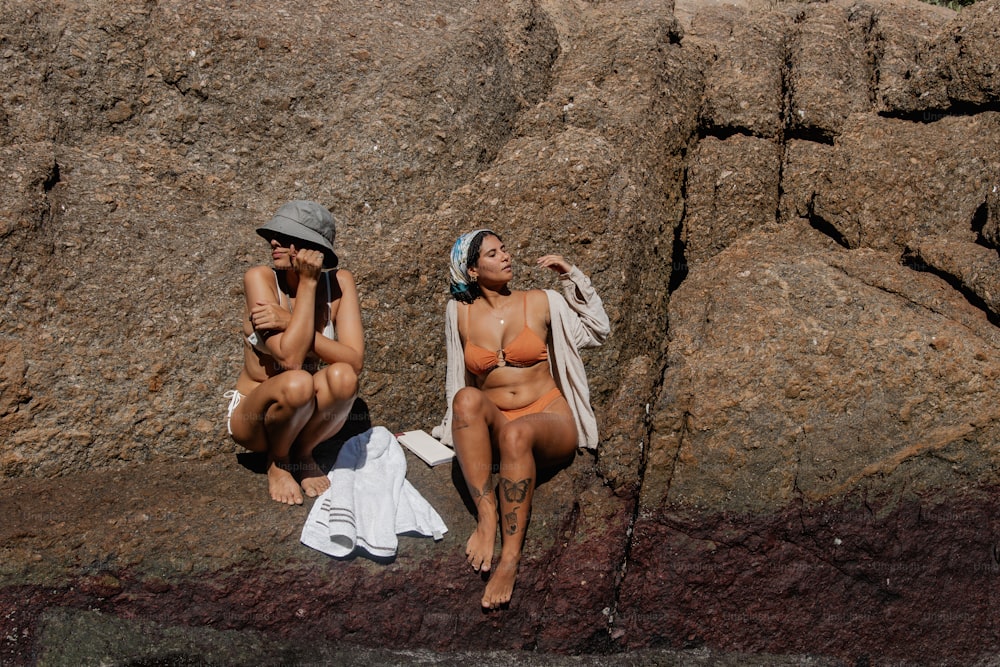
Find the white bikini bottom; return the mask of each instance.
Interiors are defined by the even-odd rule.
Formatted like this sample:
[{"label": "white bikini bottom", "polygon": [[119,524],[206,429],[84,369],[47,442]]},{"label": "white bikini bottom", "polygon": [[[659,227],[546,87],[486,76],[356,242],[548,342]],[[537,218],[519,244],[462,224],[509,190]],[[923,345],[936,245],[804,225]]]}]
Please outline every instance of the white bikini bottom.
[{"label": "white bikini bottom", "polygon": [[224,393],[224,398],[229,399],[229,402],[226,422],[227,426],[227,431],[230,436],[232,435],[231,424],[232,415],[242,399],[247,397],[234,389]]}]

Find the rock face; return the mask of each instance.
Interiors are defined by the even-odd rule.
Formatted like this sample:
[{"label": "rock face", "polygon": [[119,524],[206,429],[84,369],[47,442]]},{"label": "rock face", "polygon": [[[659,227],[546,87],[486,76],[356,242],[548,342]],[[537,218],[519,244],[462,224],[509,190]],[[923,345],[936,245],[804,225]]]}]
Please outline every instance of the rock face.
[{"label": "rock face", "polygon": [[[265,3],[0,2],[0,262],[6,287],[0,312],[0,459],[4,565],[0,573],[0,662],[18,664],[53,656],[87,608],[168,628],[200,625],[286,643],[296,638],[447,650],[512,649],[569,653],[681,649],[820,656],[857,665],[873,660],[967,664],[1000,652],[996,603],[1000,416],[994,389],[1000,370],[1000,1],[986,0],[957,12],[915,2],[723,3],[505,1],[378,3],[333,1]],[[613,321],[612,339],[585,357],[603,442],[541,486],[513,607],[486,617],[474,610],[481,581],[460,571],[470,518],[455,490],[455,472],[410,461],[412,477],[453,529],[441,545],[410,540],[392,565],[328,560],[296,544],[304,509],[274,508],[224,432],[222,393],[233,384],[240,361],[241,274],[268,254],[252,230],[287,199],[321,200],[338,216],[338,254],[359,279],[368,351],[362,386],[367,419],[395,430],[432,427],[442,415],[447,252],[459,232],[494,226],[514,250],[519,287],[552,285],[531,269],[535,256],[562,253],[591,275]],[[219,548],[217,532],[233,534],[233,549]]]}]

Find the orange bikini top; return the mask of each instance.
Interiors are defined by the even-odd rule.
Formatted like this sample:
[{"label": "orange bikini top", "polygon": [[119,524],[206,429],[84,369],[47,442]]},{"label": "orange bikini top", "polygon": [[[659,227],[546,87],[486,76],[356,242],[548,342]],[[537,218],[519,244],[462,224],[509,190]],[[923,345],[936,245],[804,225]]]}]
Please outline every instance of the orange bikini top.
[{"label": "orange bikini top", "polygon": [[497,367],[511,366],[516,367],[529,367],[548,359],[548,353],[545,341],[527,326],[527,293],[525,293],[524,302],[525,325],[521,332],[503,348],[494,352],[481,347],[467,341],[464,348],[465,365],[468,371],[478,376],[484,375]]}]

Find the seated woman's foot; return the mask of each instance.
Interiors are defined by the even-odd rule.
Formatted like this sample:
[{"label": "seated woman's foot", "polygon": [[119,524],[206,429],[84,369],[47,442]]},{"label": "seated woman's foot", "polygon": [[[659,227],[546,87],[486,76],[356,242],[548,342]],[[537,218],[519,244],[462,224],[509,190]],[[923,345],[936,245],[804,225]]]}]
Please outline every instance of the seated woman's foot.
[{"label": "seated woman's foot", "polygon": [[497,526],[497,521],[495,516],[491,522],[490,517],[484,517],[479,520],[476,529],[467,541],[466,551],[467,561],[476,572],[487,572],[491,569],[495,545]]},{"label": "seated woman's foot", "polygon": [[303,504],[303,499],[299,485],[296,481],[291,473],[276,462],[270,462],[267,472],[269,491],[273,500],[290,505]]},{"label": "seated woman's foot", "polygon": [[326,491],[330,486],[330,482],[328,477],[311,456],[303,458],[300,462],[301,478],[300,483],[303,491],[310,497],[317,497]]},{"label": "seated woman's foot", "polygon": [[507,559],[501,557],[488,582],[481,602],[482,608],[487,610],[496,609],[508,604],[511,600],[519,564],[519,559]]}]

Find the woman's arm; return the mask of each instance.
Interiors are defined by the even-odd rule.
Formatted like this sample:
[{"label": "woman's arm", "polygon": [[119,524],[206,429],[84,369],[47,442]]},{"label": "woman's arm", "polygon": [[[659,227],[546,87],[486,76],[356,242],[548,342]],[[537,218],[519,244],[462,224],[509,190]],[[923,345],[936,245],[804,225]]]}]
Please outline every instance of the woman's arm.
[{"label": "woman's arm", "polygon": [[[293,268],[298,274],[299,281],[296,293],[296,301],[299,307],[292,313],[286,327],[281,331],[270,330],[264,344],[269,353],[283,369],[299,369],[312,348],[316,290],[323,257],[319,251],[303,250],[297,253],[293,262]],[[253,319],[260,310],[279,303],[271,269],[262,266],[251,269],[244,275],[244,291],[250,320],[258,331],[265,331],[265,324],[258,325]]]},{"label": "woman's arm", "polygon": [[580,327],[576,342],[578,347],[596,347],[602,345],[610,334],[611,329],[609,318],[605,310],[601,299],[594,289],[588,276],[582,273],[579,268],[573,266],[569,272],[561,276],[564,299],[575,314]]},{"label": "woman's arm", "polygon": [[576,316],[576,322],[567,322],[577,348],[588,347],[596,347],[602,345],[610,333],[610,322],[600,298],[594,289],[589,278],[578,268],[565,260],[561,255],[547,255],[537,259],[537,264],[551,269],[559,273],[562,284],[563,297]]},{"label": "woman's arm", "polygon": [[349,364],[356,373],[360,375],[364,360],[364,341],[359,299],[355,282],[351,272],[344,270],[337,270],[336,277],[340,294],[334,322],[337,339],[333,340],[318,332],[314,333],[313,348],[318,356],[327,363],[343,362]]}]

